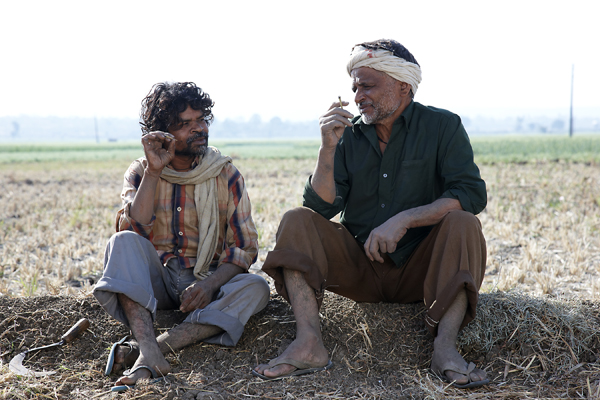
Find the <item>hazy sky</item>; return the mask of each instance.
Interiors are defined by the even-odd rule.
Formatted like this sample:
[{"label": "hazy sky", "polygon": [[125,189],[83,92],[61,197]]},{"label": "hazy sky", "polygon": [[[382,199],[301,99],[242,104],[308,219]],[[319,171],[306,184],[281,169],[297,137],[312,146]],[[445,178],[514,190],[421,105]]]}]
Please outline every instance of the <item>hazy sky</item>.
[{"label": "hazy sky", "polygon": [[217,102],[214,111],[217,118],[246,118],[258,113],[265,121],[277,115],[284,120],[317,119],[339,95],[351,102],[350,80],[344,68],[353,44],[380,38],[393,38],[406,45],[422,66],[423,80],[415,97],[418,102],[463,113],[497,114],[506,111],[525,113],[535,109],[563,109],[568,113],[572,68],[575,64],[575,109],[600,116],[600,1],[580,1],[376,1],[188,1],[25,1],[4,1],[0,6],[0,116],[35,115],[119,117],[137,118],[141,100],[153,84],[160,81],[195,81]]}]

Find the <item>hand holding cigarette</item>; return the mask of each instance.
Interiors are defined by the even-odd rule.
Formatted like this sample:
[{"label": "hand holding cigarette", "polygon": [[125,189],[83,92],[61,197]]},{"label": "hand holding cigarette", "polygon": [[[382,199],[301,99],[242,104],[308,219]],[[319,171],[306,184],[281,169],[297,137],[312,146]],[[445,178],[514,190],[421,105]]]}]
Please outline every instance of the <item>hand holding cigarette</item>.
[{"label": "hand holding cigarette", "polygon": [[145,136],[153,134],[153,137],[158,133],[162,134],[162,136],[174,141],[178,140],[172,134],[168,132],[158,131],[154,131],[152,132],[144,133],[142,136],[142,138],[147,137]]}]

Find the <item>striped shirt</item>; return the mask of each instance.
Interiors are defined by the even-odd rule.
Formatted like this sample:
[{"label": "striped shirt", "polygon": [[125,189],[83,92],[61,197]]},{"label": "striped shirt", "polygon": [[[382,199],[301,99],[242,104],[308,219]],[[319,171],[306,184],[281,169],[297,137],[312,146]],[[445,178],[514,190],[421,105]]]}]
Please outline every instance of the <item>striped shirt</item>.
[{"label": "striped shirt", "polygon": [[[199,240],[198,219],[194,197],[195,185],[184,185],[172,184],[161,178],[156,189],[154,204],[154,215],[150,224],[142,224],[132,219],[129,211],[142,179],[147,162],[143,156],[131,164],[124,176],[124,183],[121,195],[123,207],[117,212],[116,223],[116,231],[131,230],[148,239],[153,243],[161,260],[165,266],[169,259],[176,257],[182,269],[195,267]],[[257,260],[258,246],[258,235],[251,214],[251,206],[242,175],[232,163],[227,163],[217,178],[217,185],[219,216],[219,236],[217,248],[209,269],[213,270],[223,263],[231,263],[246,270]]]}]

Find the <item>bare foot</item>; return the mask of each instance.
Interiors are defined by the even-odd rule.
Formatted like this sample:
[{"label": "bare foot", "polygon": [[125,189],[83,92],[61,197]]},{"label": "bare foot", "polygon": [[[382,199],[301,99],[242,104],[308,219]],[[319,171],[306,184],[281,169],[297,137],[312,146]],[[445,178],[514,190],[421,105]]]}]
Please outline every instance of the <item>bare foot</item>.
[{"label": "bare foot", "polygon": [[115,357],[113,367],[111,372],[116,373],[134,365],[139,356],[139,347],[136,342],[130,341],[130,345],[125,345],[125,344],[118,346],[115,352]]},{"label": "bare foot", "polygon": [[320,339],[312,335],[304,339],[298,338],[292,342],[284,352],[278,357],[272,360],[267,364],[262,364],[256,367],[255,371],[268,377],[273,378],[285,375],[297,369],[297,367],[293,365],[285,363],[286,360],[292,360],[299,365],[301,365],[305,368],[313,368],[326,366],[329,360],[328,353]]},{"label": "bare foot", "polygon": [[486,372],[478,368],[476,368],[471,372],[469,377],[456,371],[467,371],[468,364],[458,352],[454,346],[444,345],[436,339],[434,342],[434,351],[431,363],[431,369],[436,373],[440,375],[445,375],[447,379],[461,385],[466,384],[470,382],[474,382],[486,380]]},{"label": "bare foot", "polygon": [[[140,366],[148,366],[154,369],[159,376],[163,376],[169,373],[171,369],[169,362],[164,357],[160,351],[156,352],[152,352],[153,354],[146,356],[142,352],[131,369],[133,370]],[[126,385],[130,386],[135,384],[140,379],[149,379],[153,377],[149,369],[142,368],[130,375],[124,375],[116,381],[115,386],[122,385]]]}]

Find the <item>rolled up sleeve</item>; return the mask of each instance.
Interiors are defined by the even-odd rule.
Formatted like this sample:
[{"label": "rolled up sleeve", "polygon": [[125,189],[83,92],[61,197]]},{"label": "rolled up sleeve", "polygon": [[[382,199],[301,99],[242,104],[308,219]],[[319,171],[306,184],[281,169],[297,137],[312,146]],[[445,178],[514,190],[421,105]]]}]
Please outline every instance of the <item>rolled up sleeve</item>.
[{"label": "rolled up sleeve", "polygon": [[121,194],[122,205],[121,209],[117,211],[116,220],[116,232],[128,230],[136,233],[150,240],[152,235],[152,231],[155,219],[154,214],[150,224],[142,224],[134,220],[130,215],[130,208],[141,182],[144,171],[144,167],[142,160],[138,159],[133,162],[125,173],[123,187]]},{"label": "rolled up sleeve", "polygon": [[257,258],[258,250],[258,234],[251,213],[251,204],[242,175],[239,172],[233,165],[228,164],[228,184],[227,225],[225,228],[225,242],[224,249],[219,258],[218,266],[224,263],[230,263],[238,266],[247,271]]},{"label": "rolled up sleeve", "polygon": [[[338,144],[336,150],[334,164],[334,175],[336,190],[336,196],[333,203],[328,203],[319,196],[313,188],[311,183],[312,175],[309,176],[305,185],[303,195],[303,206],[309,208],[318,213],[327,219],[331,219],[344,209],[346,201],[346,196],[349,190],[348,175],[344,160],[344,154],[343,141],[343,137]],[[351,132],[348,128],[344,134]]]},{"label": "rolled up sleeve", "polygon": [[438,159],[439,173],[442,178],[444,186],[444,191],[440,197],[443,198],[453,198],[458,200],[464,210],[474,214],[480,213],[487,206],[487,195],[485,182],[481,179],[480,172],[474,161],[473,151],[467,134],[458,116],[449,120],[446,127],[447,133],[441,137],[444,142],[439,148],[445,150],[439,152]]}]

